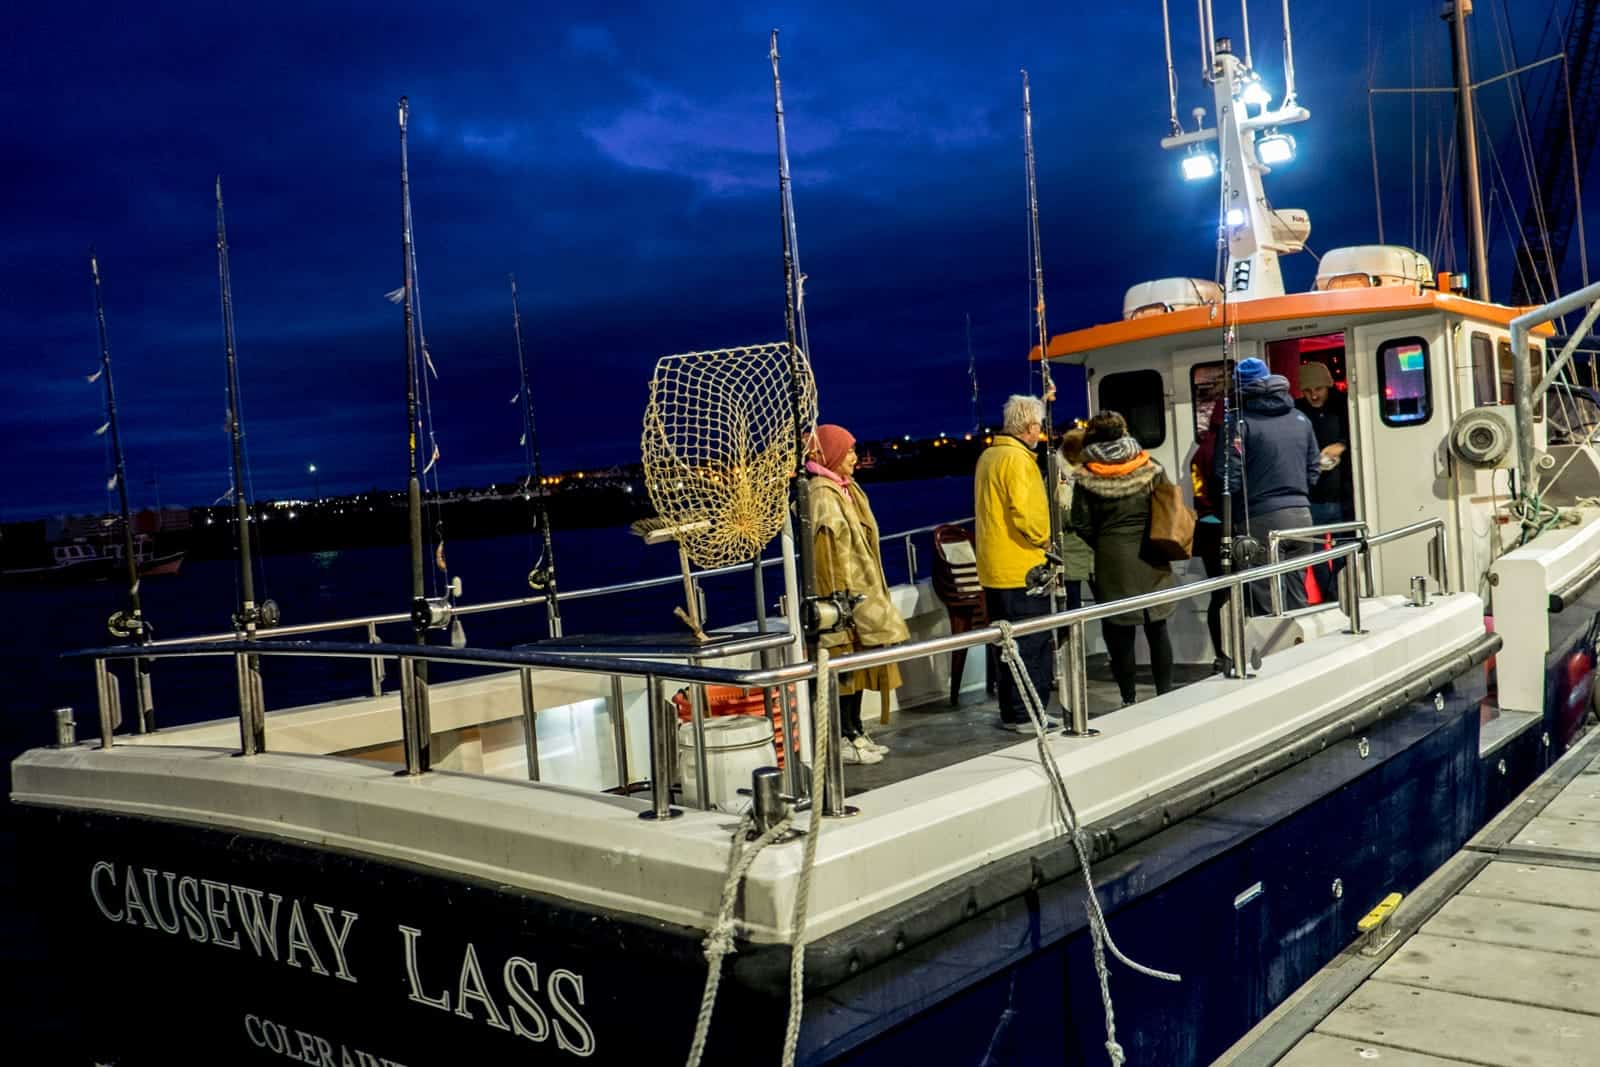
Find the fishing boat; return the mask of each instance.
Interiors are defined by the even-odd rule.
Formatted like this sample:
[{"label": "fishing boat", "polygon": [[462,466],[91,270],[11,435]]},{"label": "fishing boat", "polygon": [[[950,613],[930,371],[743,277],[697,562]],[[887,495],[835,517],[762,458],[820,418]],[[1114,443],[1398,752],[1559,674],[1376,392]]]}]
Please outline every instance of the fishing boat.
[{"label": "fishing boat", "polygon": [[[563,596],[629,595],[683,582],[687,625],[649,638],[565,634],[549,614],[546,640],[501,650],[436,639],[473,612],[548,609],[554,588],[513,601],[477,605],[424,586],[422,419],[411,394],[412,606],[397,615],[277,627],[244,604],[231,632],[83,651],[100,684],[84,741],[72,708],[56,712],[57,741],[12,765],[26,887],[65,964],[95,960],[99,1025],[68,1036],[88,1056],[125,1064],[181,1060],[359,1065],[456,1062],[955,1063],[1208,1063],[1355,938],[1359,920],[1389,895],[1414,888],[1579,735],[1590,709],[1600,616],[1600,513],[1590,504],[1600,459],[1586,435],[1551,443],[1549,411],[1570,388],[1548,324],[1588,306],[1578,339],[1597,315],[1600,286],[1527,310],[1468,295],[1414,251],[1361,245],[1325,255],[1313,292],[1285,294],[1276,259],[1305,241],[1307,217],[1267,206],[1268,141],[1305,117],[1290,81],[1278,107],[1248,101],[1261,79],[1207,24],[1201,33],[1215,125],[1173,130],[1166,143],[1219,182],[1227,260],[1221,278],[1135,284],[1120,320],[1050,336],[1037,300],[1040,363],[1084,366],[1093,408],[1118,410],[1168,470],[1186,467],[1228,362],[1256,356],[1283,372],[1321,361],[1349,395],[1356,517],[1334,529],[1283,530],[1262,563],[1132,599],[954,634],[926,580],[892,589],[913,636],[907,645],[826,658],[804,638],[849,616],[850,603],[807,597],[806,526],[786,520],[791,468],[815,418],[775,37],[772,42],[786,267],[786,340],[662,360],[644,430],[647,478],[662,518],[644,536],[679,545],[683,575]],[[895,763],[939,731],[953,653],[993,645],[1001,671],[1017,666],[1016,637],[1058,632],[1057,679],[1068,726],[1030,740],[964,733],[939,753]],[[1099,715],[1087,668],[1097,620],[1140,606],[1178,603],[1180,660],[1204,663],[1202,605],[1214,590],[1228,593],[1228,671]],[[130,665],[165,672],[196,656],[233,657],[239,682],[209,721],[155,730],[142,716],[122,730],[118,678]],[[833,683],[841,672],[893,662],[905,669],[890,760],[846,774]],[[268,711],[261,664],[314,657],[370,662],[371,695]],[[1246,618],[1246,586],[1342,559],[1337,600]],[[749,575],[754,621],[716,628],[699,602],[704,580]],[[409,201],[404,195],[408,380],[420,380]],[[735,439],[737,460],[687,452],[684,411]],[[709,567],[704,555],[776,516],[740,561]],[[786,420],[755,433],[747,399],[775,397]],[[984,656],[969,656],[956,692],[981,690]],[[786,594],[776,615],[761,582],[777,569]],[[708,390],[686,408],[669,402],[685,380]],[[1273,561],[1295,537],[1316,543],[1311,554]]]}]

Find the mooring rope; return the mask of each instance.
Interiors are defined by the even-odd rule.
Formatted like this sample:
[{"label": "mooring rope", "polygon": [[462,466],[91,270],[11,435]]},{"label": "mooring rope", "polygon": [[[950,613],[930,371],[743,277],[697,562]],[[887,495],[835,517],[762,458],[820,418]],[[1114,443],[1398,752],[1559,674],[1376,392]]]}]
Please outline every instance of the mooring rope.
[{"label": "mooring rope", "polygon": [[[770,828],[752,839],[757,824],[753,812],[745,814],[733,834],[718,915],[702,944],[708,971],[686,1066],[698,1067],[703,1056],[719,990],[723,959],[736,950],[734,940],[738,924],[733,915],[741,884],[758,855],[770,845],[785,838],[793,830],[794,814],[788,814]],[[812,804],[793,912],[789,1007],[782,1057],[783,1067],[793,1067],[803,1007],[804,941],[803,932],[820,829],[828,742],[827,720],[819,709],[831,708],[826,649],[817,650],[818,684],[813,710]]]},{"label": "mooring rope", "polygon": [[1088,852],[1077,815],[1054,754],[1047,741],[1042,702],[1022,664],[1010,621],[998,620],[995,625],[1001,632],[1001,654],[1011,672],[1033,726],[1041,763],[1050,779],[1057,799],[1063,809],[1069,837],[1077,855],[1087,895],[1085,906],[1088,915],[1094,961],[1105,1019],[1107,1037],[1105,1046],[1114,1067],[1119,1067],[1126,1062],[1126,1053],[1116,1038],[1114,1008],[1109,986],[1109,972],[1105,957],[1107,948],[1117,960],[1138,973],[1170,982],[1182,981],[1180,975],[1151,968],[1130,959],[1120,950],[1111,937],[1092,877]]}]

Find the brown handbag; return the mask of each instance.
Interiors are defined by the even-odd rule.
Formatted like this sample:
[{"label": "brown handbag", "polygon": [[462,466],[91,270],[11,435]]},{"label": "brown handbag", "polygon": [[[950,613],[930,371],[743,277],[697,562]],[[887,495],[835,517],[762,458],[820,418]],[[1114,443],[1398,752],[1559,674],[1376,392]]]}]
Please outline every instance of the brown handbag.
[{"label": "brown handbag", "polygon": [[1182,491],[1174,484],[1162,477],[1152,485],[1150,500],[1150,522],[1148,544],[1152,555],[1170,561],[1186,560],[1192,556],[1196,516],[1183,499]]}]

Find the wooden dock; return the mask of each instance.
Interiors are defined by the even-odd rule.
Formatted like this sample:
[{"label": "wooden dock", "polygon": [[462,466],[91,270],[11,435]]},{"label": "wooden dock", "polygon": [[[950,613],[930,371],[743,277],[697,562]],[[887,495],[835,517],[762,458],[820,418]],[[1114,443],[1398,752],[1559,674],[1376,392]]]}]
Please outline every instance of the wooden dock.
[{"label": "wooden dock", "polygon": [[1523,1067],[1600,1064],[1600,729],[1593,729],[1443,867],[1401,903],[1385,927],[1340,955],[1217,1062],[1228,1067],[1359,1067],[1446,1067],[1463,1064]]}]

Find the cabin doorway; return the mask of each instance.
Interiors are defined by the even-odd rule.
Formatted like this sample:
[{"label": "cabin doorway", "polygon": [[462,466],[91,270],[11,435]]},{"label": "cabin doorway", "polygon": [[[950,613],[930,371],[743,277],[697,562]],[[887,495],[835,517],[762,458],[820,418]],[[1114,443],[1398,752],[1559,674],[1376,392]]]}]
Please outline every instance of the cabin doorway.
[{"label": "cabin doorway", "polygon": [[[1346,336],[1343,331],[1324,334],[1282,339],[1265,344],[1269,370],[1286,378],[1296,405],[1312,422],[1323,457],[1318,483],[1311,489],[1312,524],[1325,525],[1357,520],[1362,516],[1356,482],[1358,466],[1347,363]],[[1334,599],[1337,592],[1332,588],[1337,568],[1324,565],[1313,577],[1319,584],[1315,595],[1326,601]]]}]

